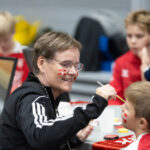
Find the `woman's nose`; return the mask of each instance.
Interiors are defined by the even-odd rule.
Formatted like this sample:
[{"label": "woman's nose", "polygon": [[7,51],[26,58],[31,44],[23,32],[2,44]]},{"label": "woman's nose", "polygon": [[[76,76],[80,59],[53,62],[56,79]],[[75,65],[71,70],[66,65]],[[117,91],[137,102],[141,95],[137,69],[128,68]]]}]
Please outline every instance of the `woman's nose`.
[{"label": "woman's nose", "polygon": [[73,64],[69,71],[70,74],[76,74],[77,72],[77,71],[74,65]]}]

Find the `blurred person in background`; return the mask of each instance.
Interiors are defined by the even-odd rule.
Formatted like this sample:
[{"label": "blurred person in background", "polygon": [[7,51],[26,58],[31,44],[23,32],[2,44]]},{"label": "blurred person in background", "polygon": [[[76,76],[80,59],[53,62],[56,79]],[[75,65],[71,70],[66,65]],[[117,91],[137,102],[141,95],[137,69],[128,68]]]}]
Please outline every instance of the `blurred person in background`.
[{"label": "blurred person in background", "polygon": [[12,88],[11,87],[11,92],[13,91],[23,83],[27,77],[29,70],[24,57],[23,50],[25,47],[26,46],[22,46],[19,42],[15,41],[14,41],[13,37],[15,32],[15,21],[14,16],[12,16],[9,12],[5,11],[4,12],[0,12],[0,56],[7,57],[14,57],[18,59],[15,74],[13,81]]},{"label": "blurred person in background", "polygon": [[[110,83],[115,89],[117,93],[120,97],[124,98],[124,90],[132,83],[138,81],[145,80],[144,75],[144,70],[145,66],[150,65],[150,51],[148,51],[148,46],[150,42],[150,12],[145,10],[137,10],[139,11],[134,11],[130,13],[129,14],[125,20],[126,38],[127,43],[130,50],[118,58],[116,60],[114,65],[112,79]],[[116,100],[111,100],[109,101],[109,105],[120,105],[124,102],[117,98]]]}]

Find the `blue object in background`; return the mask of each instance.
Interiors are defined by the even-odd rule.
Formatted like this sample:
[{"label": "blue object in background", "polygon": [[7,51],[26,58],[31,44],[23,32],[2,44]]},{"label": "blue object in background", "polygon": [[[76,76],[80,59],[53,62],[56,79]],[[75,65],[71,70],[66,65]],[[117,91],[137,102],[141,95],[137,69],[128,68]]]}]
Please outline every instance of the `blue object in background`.
[{"label": "blue object in background", "polygon": [[101,35],[99,38],[99,47],[102,53],[103,52],[107,52],[108,50],[108,44],[109,40],[107,36]]},{"label": "blue object in background", "polygon": [[144,75],[147,81],[150,81],[150,66],[145,70]]},{"label": "blue object in background", "polygon": [[104,53],[102,54],[106,57],[106,61],[107,60],[113,61],[113,58],[110,52],[109,51],[109,38],[107,36],[101,35],[99,38],[99,48],[101,53]]},{"label": "blue object in background", "polygon": [[112,70],[112,65],[114,61],[102,61],[100,65],[100,69],[104,71],[108,71],[111,72]]},{"label": "blue object in background", "polygon": [[104,57],[105,55],[105,60],[101,61],[100,68],[100,70],[109,71],[111,71],[112,66],[111,68],[112,63],[114,60],[110,52],[109,51],[109,38],[107,36],[103,35],[102,34],[99,38],[99,49],[102,54],[103,52]]}]

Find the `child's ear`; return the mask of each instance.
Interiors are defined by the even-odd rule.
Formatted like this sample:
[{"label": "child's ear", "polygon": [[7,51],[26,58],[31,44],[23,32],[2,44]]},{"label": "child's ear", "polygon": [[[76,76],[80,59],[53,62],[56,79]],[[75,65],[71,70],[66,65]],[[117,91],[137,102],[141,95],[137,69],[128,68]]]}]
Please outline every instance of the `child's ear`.
[{"label": "child's ear", "polygon": [[148,127],[148,123],[147,120],[145,118],[141,117],[139,121],[139,125],[140,129],[145,130],[147,130],[149,126]]}]

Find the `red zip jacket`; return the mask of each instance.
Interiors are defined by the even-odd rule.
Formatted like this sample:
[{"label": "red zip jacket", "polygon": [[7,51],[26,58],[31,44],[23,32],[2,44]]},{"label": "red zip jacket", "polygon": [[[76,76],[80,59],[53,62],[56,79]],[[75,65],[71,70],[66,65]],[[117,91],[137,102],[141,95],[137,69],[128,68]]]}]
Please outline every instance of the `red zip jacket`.
[{"label": "red zip jacket", "polygon": [[[129,51],[123,55],[116,59],[113,70],[112,81],[111,79],[110,83],[115,89],[117,93],[120,97],[124,98],[124,90],[132,83],[137,81],[141,81],[141,72],[140,68],[141,64],[141,60],[135,55],[133,54],[131,50]],[[123,102],[117,98],[115,99],[117,100],[111,100],[109,101],[109,105],[121,105]]]}]

